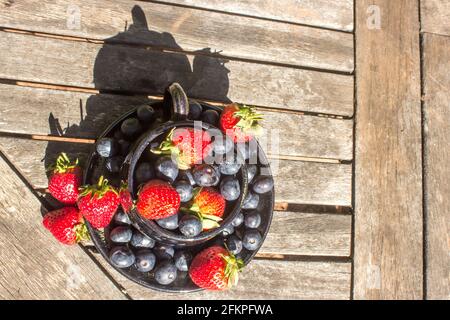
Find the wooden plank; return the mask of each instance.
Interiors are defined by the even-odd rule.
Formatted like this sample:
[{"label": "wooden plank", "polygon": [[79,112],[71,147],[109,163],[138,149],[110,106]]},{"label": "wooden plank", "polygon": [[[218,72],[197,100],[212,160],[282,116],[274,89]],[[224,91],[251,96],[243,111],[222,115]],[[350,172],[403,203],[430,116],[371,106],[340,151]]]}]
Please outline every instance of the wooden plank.
[{"label": "wooden plank", "polygon": [[98,254],[99,261],[109,270],[111,275],[123,286],[128,294],[134,299],[187,299],[191,300],[206,299],[234,299],[263,299],[267,300],[280,299],[349,299],[350,292],[351,263],[326,262],[292,261],[254,259],[243,271],[240,275],[238,286],[230,290],[222,292],[204,291],[188,294],[164,293],[146,289],[127,279],[109,266],[105,260]]},{"label": "wooden plank", "polygon": [[450,198],[450,167],[449,163],[450,155],[450,129],[449,125],[450,111],[450,75],[448,71],[450,67],[450,37],[425,34],[423,44],[424,54],[423,70],[424,80],[425,149],[425,193],[426,233],[426,278],[427,286],[426,299],[450,299]]},{"label": "wooden plank", "polygon": [[11,169],[2,157],[0,159],[0,299],[90,299],[94,297],[98,299],[121,299],[125,297],[121,292],[86,254],[77,246],[70,247],[59,244],[53,237],[41,224],[41,204]]},{"label": "wooden plank", "polygon": [[29,0],[15,3],[2,9],[0,13],[1,26],[26,30],[94,39],[150,45],[175,50],[199,51],[209,49],[213,52],[219,52],[223,56],[277,63],[295,65],[346,72],[353,72],[353,34],[237,16],[231,17],[225,14],[138,1],[118,0],[113,2],[102,0],[87,2],[80,0],[74,0],[68,5],[67,1],[61,0],[51,1]]},{"label": "wooden plank", "polygon": [[[159,94],[172,82],[179,82],[192,97],[216,101],[233,101],[262,106],[312,112],[351,116],[353,112],[353,77],[305,70],[235,61],[226,61],[222,59],[199,55],[195,56],[178,53],[159,52],[141,48],[119,45],[106,45],[45,38],[13,33],[2,33],[0,40],[0,49],[9,52],[0,62],[0,77],[9,79],[39,82],[98,89],[121,90]],[[32,59],[29,55],[32,47]]]},{"label": "wooden plank", "polygon": [[275,212],[273,220],[268,235],[260,251],[262,253],[297,255],[346,256],[350,256],[351,226],[351,215],[319,214],[292,212]]},{"label": "wooden plank", "polygon": [[[282,202],[308,204],[318,204],[342,206],[351,206],[351,165],[271,159],[271,166],[274,173],[276,196],[277,201]],[[87,144],[78,144],[63,142],[51,142],[4,137],[0,137],[0,149],[11,158],[14,163],[35,188],[44,188],[48,185],[45,171],[45,167],[54,161],[59,153],[63,151],[81,158],[86,158],[91,146]]]},{"label": "wooden plank", "polygon": [[164,0],[164,2],[222,11],[232,13],[290,22],[347,31],[353,31],[353,0],[339,0],[335,1],[321,0],[308,0],[304,1],[288,0],[283,0],[274,2],[269,0],[261,0],[257,1],[251,0],[233,0],[229,1],[211,0]]},{"label": "wooden plank", "polygon": [[420,0],[421,10],[421,31],[424,32],[435,33],[450,36],[450,1],[446,0]]},{"label": "wooden plank", "polygon": [[[0,131],[12,133],[33,134],[45,135],[50,134],[57,135],[56,124],[58,121],[66,136],[85,138],[95,138],[116,118],[131,108],[149,101],[148,98],[105,94],[93,95],[84,93],[32,88],[0,84]],[[272,136],[267,143],[269,149],[283,156],[296,156],[352,160],[352,145],[353,121],[270,111],[261,109],[264,119],[263,125],[266,131],[266,137]]]},{"label": "wooden plank", "polygon": [[[421,299],[423,295],[422,186],[421,138],[420,69],[418,1],[402,0],[395,1],[385,0],[357,0],[356,22],[357,96],[355,174],[355,223],[354,254],[354,299]],[[375,10],[368,10],[369,6],[377,6],[381,11],[381,29],[374,28],[367,20]]]}]

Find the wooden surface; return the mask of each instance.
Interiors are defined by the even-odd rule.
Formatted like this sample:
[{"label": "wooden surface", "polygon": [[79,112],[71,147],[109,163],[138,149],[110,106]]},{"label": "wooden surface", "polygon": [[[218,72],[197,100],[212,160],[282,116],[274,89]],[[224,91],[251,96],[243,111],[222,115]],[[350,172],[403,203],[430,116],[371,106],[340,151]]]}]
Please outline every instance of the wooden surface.
[{"label": "wooden surface", "polygon": [[86,254],[77,246],[71,247],[58,244],[53,237],[42,225],[41,204],[26,186],[10,168],[2,157],[0,158],[0,299],[92,299],[121,299],[125,297],[121,292]]},{"label": "wooden surface", "polygon": [[[278,167],[278,171],[275,175],[276,201],[281,202],[309,204],[323,204],[341,206],[350,206],[351,198],[351,165],[283,160],[272,159],[272,168]],[[82,160],[87,158],[92,146],[84,143],[51,142],[26,139],[19,139],[7,137],[0,137],[0,149],[11,158],[13,162],[29,181],[34,188],[47,188],[45,165],[53,162],[61,151],[65,151],[70,157],[78,157]]]},{"label": "wooden surface", "polygon": [[427,32],[440,34],[450,36],[450,1],[446,0],[420,0],[421,8],[421,29],[423,32]]},{"label": "wooden surface", "polygon": [[[356,74],[357,92],[355,170],[355,227],[354,250],[354,299],[421,299],[423,295],[422,187],[421,136],[420,67],[418,1],[404,0],[364,0],[356,2],[356,54],[357,70]],[[377,5],[382,13],[382,29],[369,29],[367,22],[367,9],[369,5]]]},{"label": "wooden surface", "polygon": [[450,61],[450,38],[431,34],[425,34],[423,44],[424,51],[423,56],[424,93],[425,139],[425,171],[425,185],[426,191],[425,195],[426,243],[426,275],[427,287],[426,298],[431,299],[450,299],[450,147],[450,128],[449,124],[450,112]]},{"label": "wooden surface", "polygon": [[318,255],[325,256],[329,255],[350,257],[351,226],[351,215],[346,215],[326,214],[320,213],[316,214],[299,212],[284,212],[280,211],[275,213],[270,229],[270,231],[261,249],[261,253],[266,253],[292,255],[309,255],[313,256]]},{"label": "wooden surface", "polygon": [[289,261],[260,259],[254,259],[239,276],[239,285],[229,291],[219,292],[203,291],[187,295],[183,294],[163,293],[145,289],[122,276],[116,271],[111,269],[103,258],[99,256],[99,260],[111,273],[116,281],[126,288],[127,294],[133,299],[206,299],[210,300],[233,299],[268,299],[349,299],[350,291],[351,264],[346,262]]},{"label": "wooden surface", "polygon": [[[180,53],[163,53],[142,48],[119,45],[108,45],[48,38],[5,32],[0,39],[0,50],[10,52],[0,60],[0,77],[15,80],[20,76],[20,80],[104,90],[113,90],[161,94],[167,85],[175,81],[180,83],[191,97],[223,102],[230,101],[243,102],[254,105],[302,111],[349,116],[353,115],[353,77],[349,76],[236,61],[230,61],[225,63],[223,59],[198,55],[193,56]],[[34,59],[28,59],[29,48],[33,48]]]},{"label": "wooden surface", "polygon": [[[112,121],[125,112],[149,100],[143,97],[112,95],[105,94],[95,95],[84,93],[41,89],[7,85],[0,84],[0,131],[12,133],[47,135],[51,134],[55,135],[54,124],[59,123],[66,136],[81,138],[96,138]],[[264,117],[263,124],[266,132],[278,136],[279,140],[276,146],[270,139],[267,143],[266,153],[276,150],[282,156],[293,156],[332,159],[352,160],[352,149],[353,145],[352,140],[353,121],[349,120],[328,118],[290,113],[282,113],[265,109],[259,109]],[[51,120],[51,115],[58,120]],[[279,127],[283,122],[283,130]],[[23,114],[20,118],[16,114]]]},{"label": "wooden surface", "polygon": [[[80,0],[74,0],[69,4],[78,8],[82,21],[78,27],[68,27],[67,2],[63,0],[48,1],[44,7],[41,0],[28,0],[28,1],[16,2],[9,6],[4,6],[0,13],[0,19],[4,27],[94,39],[149,45],[175,50],[195,51],[207,48],[224,56],[242,59],[248,59],[280,64],[299,65],[315,68],[326,69],[350,73],[353,69],[353,34],[237,16],[232,19],[227,15],[208,11],[177,7],[140,1],[118,0],[113,2],[101,0],[87,2]],[[135,9],[134,28],[130,27],[133,22],[132,11],[134,6],[139,6]],[[165,33],[163,35],[146,32],[147,27],[152,31]],[[131,32],[123,32],[127,27],[131,28]]]},{"label": "wooden surface", "polygon": [[164,2],[169,3],[204,8],[238,14],[290,22],[340,30],[349,31],[353,30],[353,0],[337,0],[333,1],[323,0],[308,0],[304,1],[288,0],[275,1],[267,0],[233,0],[229,1],[213,0],[165,0]]}]

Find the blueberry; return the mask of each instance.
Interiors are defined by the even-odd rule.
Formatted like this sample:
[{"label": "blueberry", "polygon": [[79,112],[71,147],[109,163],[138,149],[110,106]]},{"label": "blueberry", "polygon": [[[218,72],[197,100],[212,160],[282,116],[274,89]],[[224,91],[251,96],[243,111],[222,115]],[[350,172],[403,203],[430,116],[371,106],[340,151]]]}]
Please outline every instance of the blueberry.
[{"label": "blueberry", "polygon": [[250,183],[253,179],[255,176],[257,172],[257,166],[254,164],[249,164],[251,165],[247,165],[247,175],[248,183]]},{"label": "blueberry", "polygon": [[121,156],[115,156],[113,157],[107,158],[105,162],[105,166],[108,171],[112,173],[119,173],[122,165],[124,161],[124,158]]},{"label": "blueberry", "polygon": [[111,241],[115,242],[116,243],[127,243],[131,240],[132,236],[132,231],[129,227],[125,226],[119,226],[117,227],[116,227],[111,231],[110,236]]},{"label": "blueberry", "polygon": [[234,178],[229,176],[230,177],[226,177],[221,181],[220,186],[220,191],[223,197],[228,201],[233,201],[239,198],[240,194],[240,187],[239,182],[238,180]]},{"label": "blueberry", "polygon": [[234,228],[232,224],[229,225],[225,227],[224,228],[222,232],[222,234],[225,238],[226,237],[234,233]]},{"label": "blueberry", "polygon": [[150,163],[146,162],[141,162],[137,167],[135,173],[135,177],[137,181],[138,184],[144,183],[154,178],[154,171],[153,167]]},{"label": "blueberry", "polygon": [[174,247],[160,243],[158,243],[153,249],[153,251],[158,258],[161,259],[171,259],[174,255]]},{"label": "blueberry", "polygon": [[196,184],[191,171],[189,170],[180,170],[179,172],[179,176],[181,180],[185,180],[189,182],[191,186],[194,186]]},{"label": "blueberry", "polygon": [[155,167],[156,175],[160,178],[167,180],[172,183],[175,181],[178,175],[179,171],[177,164],[173,162],[170,156],[166,156],[164,157],[160,157],[156,162]]},{"label": "blueberry", "polygon": [[195,181],[197,185],[204,187],[216,186],[219,182],[220,178],[220,174],[219,170],[215,167],[211,165],[207,164],[197,165],[193,170],[193,176]]},{"label": "blueberry", "polygon": [[239,212],[233,220],[232,223],[233,227],[235,227],[235,228],[240,226],[244,221],[244,216],[242,212]]},{"label": "blueberry", "polygon": [[154,108],[149,105],[146,104],[142,105],[137,108],[137,115],[138,119],[144,123],[146,123],[151,122],[153,117],[155,113]]},{"label": "blueberry", "polygon": [[156,262],[156,257],[150,250],[144,249],[140,249],[135,255],[135,265],[137,270],[141,272],[147,272],[151,271],[154,267]]},{"label": "blueberry", "polygon": [[142,127],[138,119],[136,118],[129,118],[125,120],[124,120],[121,125],[121,130],[123,134],[127,137],[128,137],[132,138],[136,136],[142,131]]},{"label": "blueberry", "polygon": [[202,117],[202,121],[210,124],[216,126],[219,119],[219,114],[217,111],[213,110],[207,110],[203,112]]},{"label": "blueberry", "polygon": [[154,276],[155,276],[155,280],[160,284],[163,285],[167,285],[175,281],[177,276],[177,268],[173,263],[172,261],[164,261],[156,268]]},{"label": "blueberry", "polygon": [[102,138],[97,141],[96,148],[97,153],[102,157],[106,158],[111,157],[117,154],[118,154],[119,150],[120,149],[118,144],[114,139],[110,138]]},{"label": "blueberry", "polygon": [[258,205],[259,201],[259,195],[250,191],[249,191],[244,201],[242,208],[245,209],[256,209]]},{"label": "blueberry", "polygon": [[165,218],[156,220],[157,224],[163,228],[170,230],[174,230],[178,228],[178,214],[176,214]]},{"label": "blueberry", "polygon": [[202,229],[203,229],[202,224],[202,223],[196,216],[190,215],[186,215],[181,218],[179,225],[179,229],[182,234],[187,237],[194,237],[201,233]]},{"label": "blueberry", "polygon": [[190,100],[189,103],[189,111],[188,118],[192,120],[198,120],[200,117],[203,110],[202,106],[196,101],[192,100]]},{"label": "blueberry", "polygon": [[153,248],[155,245],[155,240],[147,236],[136,230],[134,230],[131,240],[131,245],[136,248]]},{"label": "blueberry", "polygon": [[229,153],[233,149],[234,145],[233,141],[227,136],[225,135],[226,136],[220,135],[222,136],[216,136],[214,141],[213,144],[213,151],[217,154],[221,155]]},{"label": "blueberry", "polygon": [[245,215],[245,226],[248,228],[255,229],[259,227],[261,223],[261,218],[260,214],[256,211],[251,211]]},{"label": "blueberry", "polygon": [[124,139],[120,139],[119,141],[118,139],[119,150],[120,148],[120,153],[122,156],[126,156],[128,154],[131,144],[130,142]]},{"label": "blueberry", "polygon": [[253,251],[259,248],[261,244],[262,239],[261,235],[258,231],[254,230],[249,230],[245,232],[243,239],[243,246],[248,250]]},{"label": "blueberry", "polygon": [[274,183],[273,178],[270,176],[266,176],[260,175],[254,179],[252,188],[254,192],[258,193],[259,194],[263,194],[268,192],[273,189]]},{"label": "blueberry", "polygon": [[192,256],[189,252],[185,251],[177,251],[174,256],[175,265],[179,271],[188,271],[190,263],[191,263],[193,257]]},{"label": "blueberry", "polygon": [[192,199],[193,195],[193,189],[191,185],[188,181],[184,180],[180,180],[176,182],[174,187],[179,194],[180,196],[180,201],[182,202],[186,202]]},{"label": "blueberry", "polygon": [[233,175],[237,173],[240,169],[243,162],[243,160],[238,158],[233,154],[227,154],[224,158],[222,162],[219,166],[219,170],[222,174],[227,175]]},{"label": "blueberry", "polygon": [[118,210],[114,217],[114,222],[118,223],[116,224],[130,225],[131,223],[131,221],[128,214],[124,213],[122,209],[118,209]]},{"label": "blueberry", "polygon": [[242,251],[243,245],[242,241],[236,236],[234,235],[230,235],[226,240],[226,246],[229,252],[235,255],[239,254]]},{"label": "blueberry", "polygon": [[125,246],[118,246],[116,247],[115,247],[110,251],[109,256],[111,263],[115,266],[119,268],[126,268],[132,266],[135,261],[135,257],[132,251]]}]

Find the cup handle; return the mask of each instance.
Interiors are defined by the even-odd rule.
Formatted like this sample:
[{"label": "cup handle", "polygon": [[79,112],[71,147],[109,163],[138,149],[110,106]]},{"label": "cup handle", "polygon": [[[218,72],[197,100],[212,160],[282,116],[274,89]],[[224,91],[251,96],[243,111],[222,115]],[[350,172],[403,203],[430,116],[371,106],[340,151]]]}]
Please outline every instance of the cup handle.
[{"label": "cup handle", "polygon": [[173,83],[165,90],[163,103],[164,107],[164,111],[168,117],[172,121],[179,121],[186,120],[188,116],[189,110],[189,104],[188,99],[184,91],[179,83]]}]

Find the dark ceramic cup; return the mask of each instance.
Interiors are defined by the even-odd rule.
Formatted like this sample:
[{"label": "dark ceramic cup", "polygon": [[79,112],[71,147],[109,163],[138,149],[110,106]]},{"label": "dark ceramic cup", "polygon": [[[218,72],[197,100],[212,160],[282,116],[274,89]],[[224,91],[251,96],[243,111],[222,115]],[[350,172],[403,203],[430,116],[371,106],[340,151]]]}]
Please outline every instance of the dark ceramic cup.
[{"label": "dark ceramic cup", "polygon": [[[194,127],[194,121],[187,120],[189,109],[189,103],[185,93],[178,83],[174,83],[166,89],[164,97],[164,112],[171,112],[170,120],[142,134],[129,153],[126,158],[122,170],[122,175],[128,182],[129,190],[134,200],[138,198],[135,180],[135,173],[136,167],[144,153],[149,150],[149,146],[164,139],[169,132],[174,128],[181,128]],[[236,176],[240,183],[241,193],[238,199],[234,201],[226,203],[224,218],[221,222],[218,228],[205,231],[194,237],[187,237],[178,232],[165,229],[159,226],[155,221],[147,219],[141,216],[135,207],[130,213],[130,217],[135,227],[145,234],[155,239],[156,241],[179,247],[192,246],[204,243],[222,233],[225,228],[229,227],[234,219],[240,213],[248,189],[247,172],[246,165],[243,164]],[[205,122],[198,122],[196,128],[201,124],[201,130],[209,130],[213,129],[218,130],[217,128]],[[235,148],[236,156],[241,159],[240,151]]]}]

